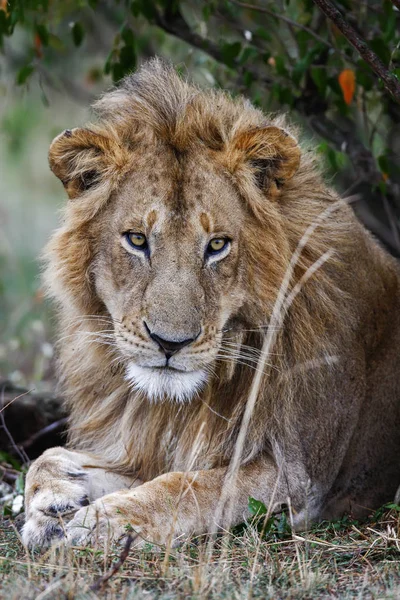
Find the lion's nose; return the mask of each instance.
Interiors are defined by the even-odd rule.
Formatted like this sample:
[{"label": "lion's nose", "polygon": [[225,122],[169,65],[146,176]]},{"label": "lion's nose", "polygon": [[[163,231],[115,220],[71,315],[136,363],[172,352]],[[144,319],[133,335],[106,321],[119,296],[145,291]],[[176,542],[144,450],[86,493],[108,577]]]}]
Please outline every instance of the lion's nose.
[{"label": "lion's nose", "polygon": [[145,327],[150,337],[157,343],[160,348],[165,354],[168,360],[170,358],[181,349],[186,346],[190,344],[196,340],[198,336],[193,337],[178,341],[171,340],[167,340],[161,337],[153,332],[151,332],[145,321],[144,323]]}]

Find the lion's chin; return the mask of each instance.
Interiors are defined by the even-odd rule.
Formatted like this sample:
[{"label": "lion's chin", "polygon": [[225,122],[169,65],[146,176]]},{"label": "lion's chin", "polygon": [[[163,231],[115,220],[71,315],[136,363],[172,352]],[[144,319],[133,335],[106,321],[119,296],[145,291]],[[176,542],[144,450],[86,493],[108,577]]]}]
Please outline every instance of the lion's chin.
[{"label": "lion's chin", "polygon": [[133,389],[144,393],[148,397],[150,401],[156,402],[166,400],[172,400],[181,403],[189,401],[200,392],[207,380],[207,375],[206,371],[201,370],[186,372],[170,368],[163,368],[141,367],[131,361],[126,368],[126,379],[131,382]]}]

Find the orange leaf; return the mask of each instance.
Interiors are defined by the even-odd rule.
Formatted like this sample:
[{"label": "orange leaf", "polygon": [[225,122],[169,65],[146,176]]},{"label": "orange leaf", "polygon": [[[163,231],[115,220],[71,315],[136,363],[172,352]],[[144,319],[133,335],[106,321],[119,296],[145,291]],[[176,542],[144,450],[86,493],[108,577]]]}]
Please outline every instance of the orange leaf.
[{"label": "orange leaf", "polygon": [[340,86],[342,90],[344,99],[347,105],[351,103],[354,95],[355,89],[355,76],[354,72],[350,69],[345,69],[340,73],[338,78]]},{"label": "orange leaf", "polygon": [[34,43],[35,53],[38,58],[42,58],[43,56],[42,47],[42,43],[40,38],[38,34],[36,33],[34,37]]}]

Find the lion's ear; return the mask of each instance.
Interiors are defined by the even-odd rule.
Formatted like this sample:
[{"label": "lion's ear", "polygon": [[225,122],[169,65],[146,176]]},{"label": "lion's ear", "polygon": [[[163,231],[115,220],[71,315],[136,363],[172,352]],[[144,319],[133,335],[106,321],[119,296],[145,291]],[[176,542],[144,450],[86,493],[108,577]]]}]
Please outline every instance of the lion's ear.
[{"label": "lion's ear", "polygon": [[270,196],[276,197],[285,183],[293,177],[299,168],[301,153],[297,140],[283,129],[275,126],[263,127],[240,133],[231,141],[237,161],[236,167],[244,166],[251,169],[253,177],[257,185]]},{"label": "lion's ear", "polygon": [[70,130],[66,130],[54,139],[49,150],[49,162],[51,170],[62,182],[70,198],[75,198],[91,188],[97,185],[106,177],[112,175],[112,167],[117,167],[121,160],[121,149],[116,141],[105,135],[83,128],[77,128]]}]

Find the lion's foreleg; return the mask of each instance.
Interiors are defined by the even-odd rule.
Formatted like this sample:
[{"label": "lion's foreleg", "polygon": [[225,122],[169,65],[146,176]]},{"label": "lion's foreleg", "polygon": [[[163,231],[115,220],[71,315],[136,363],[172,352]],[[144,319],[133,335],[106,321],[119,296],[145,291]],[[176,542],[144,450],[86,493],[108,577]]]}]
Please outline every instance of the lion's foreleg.
[{"label": "lion's foreleg", "polygon": [[26,545],[42,545],[47,544],[54,538],[63,537],[66,524],[79,509],[102,496],[139,483],[132,479],[115,474],[108,470],[92,455],[57,447],[45,451],[31,466],[27,474],[25,486],[25,523],[22,534],[23,540]]},{"label": "lion's foreleg", "polygon": [[136,531],[140,536],[135,543],[153,542],[157,544],[178,543],[191,535],[215,531],[220,527],[227,528],[241,522],[249,515],[248,508],[249,495],[261,500],[273,510],[280,504],[287,501],[287,491],[285,485],[279,483],[276,467],[270,462],[264,460],[241,468],[235,481],[227,482],[225,469],[216,469],[186,473],[174,472],[163,475],[132,490],[119,491],[105,496],[86,508],[81,509],[67,526],[67,538],[69,542],[81,544],[93,542],[98,537],[103,541],[110,538],[119,539],[126,535],[128,531]]}]

